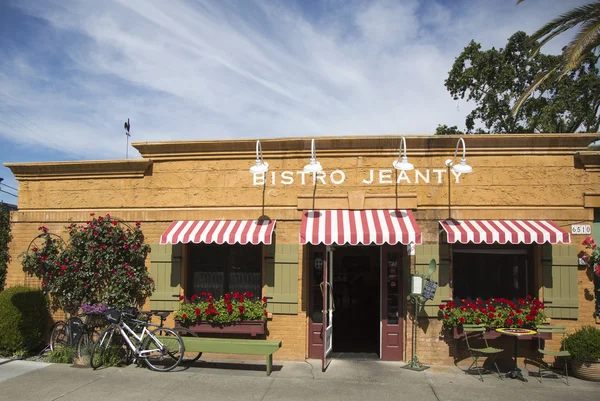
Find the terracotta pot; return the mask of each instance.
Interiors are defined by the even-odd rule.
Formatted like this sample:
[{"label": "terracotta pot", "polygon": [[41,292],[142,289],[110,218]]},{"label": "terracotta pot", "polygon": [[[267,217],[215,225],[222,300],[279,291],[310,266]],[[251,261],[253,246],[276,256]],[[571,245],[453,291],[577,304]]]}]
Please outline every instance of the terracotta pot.
[{"label": "terracotta pot", "polygon": [[584,380],[595,381],[600,381],[600,360],[596,360],[588,361],[576,360],[572,360],[572,368],[574,376]]},{"label": "terracotta pot", "polygon": [[179,321],[175,321],[177,325],[187,327],[192,331],[198,333],[233,334],[246,334],[252,336],[262,335],[265,333],[266,321],[262,321],[242,321],[229,323],[215,324],[208,322],[199,322],[186,326]]}]

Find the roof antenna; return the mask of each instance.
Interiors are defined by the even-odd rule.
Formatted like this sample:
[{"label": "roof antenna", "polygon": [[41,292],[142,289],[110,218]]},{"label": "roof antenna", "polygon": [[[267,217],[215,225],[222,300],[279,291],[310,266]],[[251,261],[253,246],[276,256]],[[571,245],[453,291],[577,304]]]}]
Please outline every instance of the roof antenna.
[{"label": "roof antenna", "polygon": [[128,158],[129,139],[130,137],[130,124],[129,117],[128,119],[124,124],[125,133],[127,138],[126,157],[127,160]]}]

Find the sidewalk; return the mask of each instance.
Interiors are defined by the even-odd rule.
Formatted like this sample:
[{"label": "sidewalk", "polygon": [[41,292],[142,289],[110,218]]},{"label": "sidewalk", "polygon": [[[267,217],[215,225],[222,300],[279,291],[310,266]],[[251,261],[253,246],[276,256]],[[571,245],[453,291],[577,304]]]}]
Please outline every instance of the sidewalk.
[{"label": "sidewalk", "polygon": [[[600,383],[588,382],[570,378],[568,386],[556,379],[546,379],[540,384],[536,377],[530,377],[527,383],[512,379],[500,380],[497,376],[485,375],[483,384],[476,376],[467,375],[457,367],[433,367],[423,372],[416,372],[402,369],[403,363],[375,361],[334,360],[326,373],[321,372],[320,361],[298,362],[276,362],[271,376],[266,376],[264,363],[258,361],[234,362],[223,360],[200,360],[193,367],[177,368],[174,372],[160,373],[132,366],[94,370],[87,368],[77,368],[70,365],[52,364],[41,367],[39,363],[18,361],[22,364],[33,364],[28,372],[0,382],[0,400],[171,400],[193,398],[203,400],[298,400],[315,399],[347,401],[355,400],[368,401],[402,400],[445,401],[484,398],[491,401],[570,400],[600,400]],[[10,366],[14,361],[0,366],[0,375]]]}]

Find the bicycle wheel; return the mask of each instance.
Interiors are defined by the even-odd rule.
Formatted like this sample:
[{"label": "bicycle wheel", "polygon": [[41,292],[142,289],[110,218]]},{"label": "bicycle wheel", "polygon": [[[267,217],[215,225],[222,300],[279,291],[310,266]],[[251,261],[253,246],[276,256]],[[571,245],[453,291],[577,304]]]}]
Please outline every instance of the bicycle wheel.
[{"label": "bicycle wheel", "polygon": [[112,341],[113,336],[120,334],[117,331],[115,326],[111,325],[105,329],[99,337],[98,341],[95,342],[92,347],[90,357],[90,366],[95,369],[99,368],[104,364],[106,355]]},{"label": "bicycle wheel", "polygon": [[162,328],[157,328],[149,333],[143,341],[141,349],[141,353],[140,357],[144,360],[147,366],[152,370],[165,372],[171,370],[181,363],[185,352],[184,343],[180,336],[174,330]]},{"label": "bicycle wheel", "polygon": [[57,321],[52,328],[50,336],[50,341],[49,343],[51,351],[58,349],[67,347],[69,345],[68,334],[68,328],[66,322],[62,321]]},{"label": "bicycle wheel", "polygon": [[92,331],[90,331],[83,333],[78,342],[76,349],[76,353],[77,357],[81,359],[85,359],[90,358],[92,349],[95,342],[100,338],[100,334],[98,331],[91,329],[87,329]]},{"label": "bicycle wheel", "polygon": [[[197,361],[202,355],[202,352],[189,351],[185,351],[184,354],[183,362],[188,362],[192,363]],[[198,338],[198,335],[190,329],[183,327],[176,327],[172,329],[179,334],[182,339],[187,336],[189,337]],[[185,346],[185,339],[184,344]]]}]

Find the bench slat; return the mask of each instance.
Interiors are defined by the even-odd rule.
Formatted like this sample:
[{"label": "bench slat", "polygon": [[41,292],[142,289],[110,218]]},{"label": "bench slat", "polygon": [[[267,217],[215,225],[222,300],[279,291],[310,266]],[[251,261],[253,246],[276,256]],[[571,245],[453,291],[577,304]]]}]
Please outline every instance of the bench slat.
[{"label": "bench slat", "polygon": [[250,340],[226,339],[204,338],[182,337],[185,347],[186,352],[206,352],[230,354],[270,355],[277,351],[281,346],[282,342],[275,340]]}]

